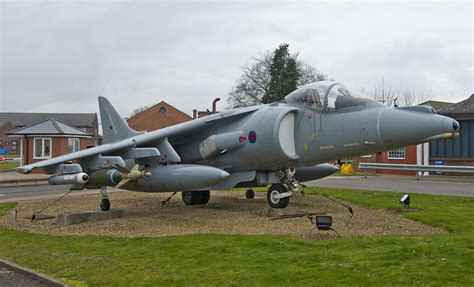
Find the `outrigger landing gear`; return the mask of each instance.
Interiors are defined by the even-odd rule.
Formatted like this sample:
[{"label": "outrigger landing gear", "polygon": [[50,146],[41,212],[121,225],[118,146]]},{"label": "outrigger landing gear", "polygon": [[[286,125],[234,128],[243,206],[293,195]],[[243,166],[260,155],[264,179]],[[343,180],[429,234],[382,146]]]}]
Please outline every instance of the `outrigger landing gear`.
[{"label": "outrigger landing gear", "polygon": [[247,190],[245,194],[246,198],[249,199],[253,199],[255,197],[255,193],[253,189],[252,190],[251,188]]},{"label": "outrigger landing gear", "polygon": [[288,206],[290,197],[296,192],[297,182],[294,177],[295,172],[295,168],[287,168],[289,169],[279,170],[278,176],[280,183],[275,183],[268,189],[267,194],[267,200],[269,204],[272,208],[284,208]]},{"label": "outrigger landing gear", "polygon": [[101,203],[100,202],[100,207],[102,211],[108,211],[110,208],[110,203],[107,192],[107,187],[103,186],[100,191],[102,196]]},{"label": "outrigger landing gear", "polygon": [[199,204],[197,205],[207,204],[210,198],[210,193],[209,189],[204,191],[183,191],[182,194],[182,199],[186,206],[187,205],[192,205]]}]

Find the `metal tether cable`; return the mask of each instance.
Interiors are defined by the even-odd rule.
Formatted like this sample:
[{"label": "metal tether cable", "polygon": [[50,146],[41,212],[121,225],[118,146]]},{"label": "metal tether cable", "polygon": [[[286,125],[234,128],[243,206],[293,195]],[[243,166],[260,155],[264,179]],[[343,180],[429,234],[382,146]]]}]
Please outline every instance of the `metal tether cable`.
[{"label": "metal tether cable", "polygon": [[303,188],[303,192],[305,188],[306,188],[313,192],[330,200],[343,206],[348,209],[348,210],[350,214],[351,219],[352,218],[354,211],[353,213],[353,208],[349,205],[345,204],[342,202],[336,199],[330,197],[323,194],[322,194],[316,190],[308,187],[308,186],[305,185],[300,183],[300,184]]},{"label": "metal tether cable", "polygon": [[34,213],[33,214],[31,218],[31,222],[32,222],[36,219],[36,215],[40,214],[42,212],[66,196],[74,190],[70,190],[52,202],[48,204],[40,210]]}]

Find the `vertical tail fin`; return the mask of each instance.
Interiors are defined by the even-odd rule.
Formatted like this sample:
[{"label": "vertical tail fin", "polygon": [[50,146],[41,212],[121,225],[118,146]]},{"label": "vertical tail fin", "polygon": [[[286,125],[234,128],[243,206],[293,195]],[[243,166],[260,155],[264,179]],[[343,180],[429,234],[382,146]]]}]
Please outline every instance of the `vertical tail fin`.
[{"label": "vertical tail fin", "polygon": [[98,98],[101,121],[103,135],[103,139],[104,143],[110,143],[122,140],[140,134],[129,127],[125,121],[121,117],[108,100],[104,97],[100,97]]}]

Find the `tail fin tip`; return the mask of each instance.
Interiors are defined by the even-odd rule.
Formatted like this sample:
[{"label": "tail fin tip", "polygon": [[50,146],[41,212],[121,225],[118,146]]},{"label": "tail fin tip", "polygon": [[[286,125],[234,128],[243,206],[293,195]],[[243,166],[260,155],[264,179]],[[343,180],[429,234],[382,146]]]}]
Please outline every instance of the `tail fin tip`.
[{"label": "tail fin tip", "polygon": [[139,133],[130,128],[123,118],[119,114],[112,105],[105,97],[99,96],[98,98],[100,114],[103,135],[103,139],[104,143],[110,143],[118,141],[138,135]]}]

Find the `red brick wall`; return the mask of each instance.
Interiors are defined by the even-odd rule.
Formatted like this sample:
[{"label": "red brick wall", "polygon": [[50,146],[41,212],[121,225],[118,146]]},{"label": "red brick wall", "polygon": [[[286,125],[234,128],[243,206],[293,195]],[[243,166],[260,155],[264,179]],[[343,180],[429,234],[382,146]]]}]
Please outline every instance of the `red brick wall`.
[{"label": "red brick wall", "polygon": [[[373,154],[370,158],[362,157],[353,158],[353,168],[360,172],[364,170],[358,170],[358,164],[361,162],[377,163],[400,164],[417,164],[416,146],[406,146],[405,149],[405,159],[388,159],[388,152],[383,152],[379,154]],[[412,171],[383,170],[369,170],[369,172],[375,172],[379,174],[405,175],[416,175],[416,172]]]},{"label": "red brick wall", "polygon": [[[24,149],[27,154],[24,154],[24,165],[25,165],[41,161],[42,159],[34,159],[34,138],[52,138],[52,150],[51,157],[57,157],[61,155],[64,155],[68,153],[68,137],[51,137],[45,136],[43,137],[39,136],[37,137],[28,137],[24,142]],[[86,149],[86,148],[90,141],[90,139],[84,138],[79,138],[80,142],[80,150]],[[33,170],[34,173],[40,173],[44,172],[40,169]]]},{"label": "red brick wall", "polygon": [[[417,162],[417,150],[416,146],[409,146],[405,147],[405,158],[403,159],[389,159],[388,156],[388,152],[386,152],[382,153],[381,161],[378,163],[399,164],[416,164]],[[386,170],[381,170],[377,172],[381,174],[403,175],[416,175],[416,171],[408,171]]]},{"label": "red brick wall", "polygon": [[[191,116],[188,115],[178,110],[172,106],[164,102],[160,102],[154,106],[130,118],[128,121],[129,126],[133,129],[139,131],[153,131],[187,121],[192,120]],[[164,108],[166,112],[160,112],[160,108]]]}]

